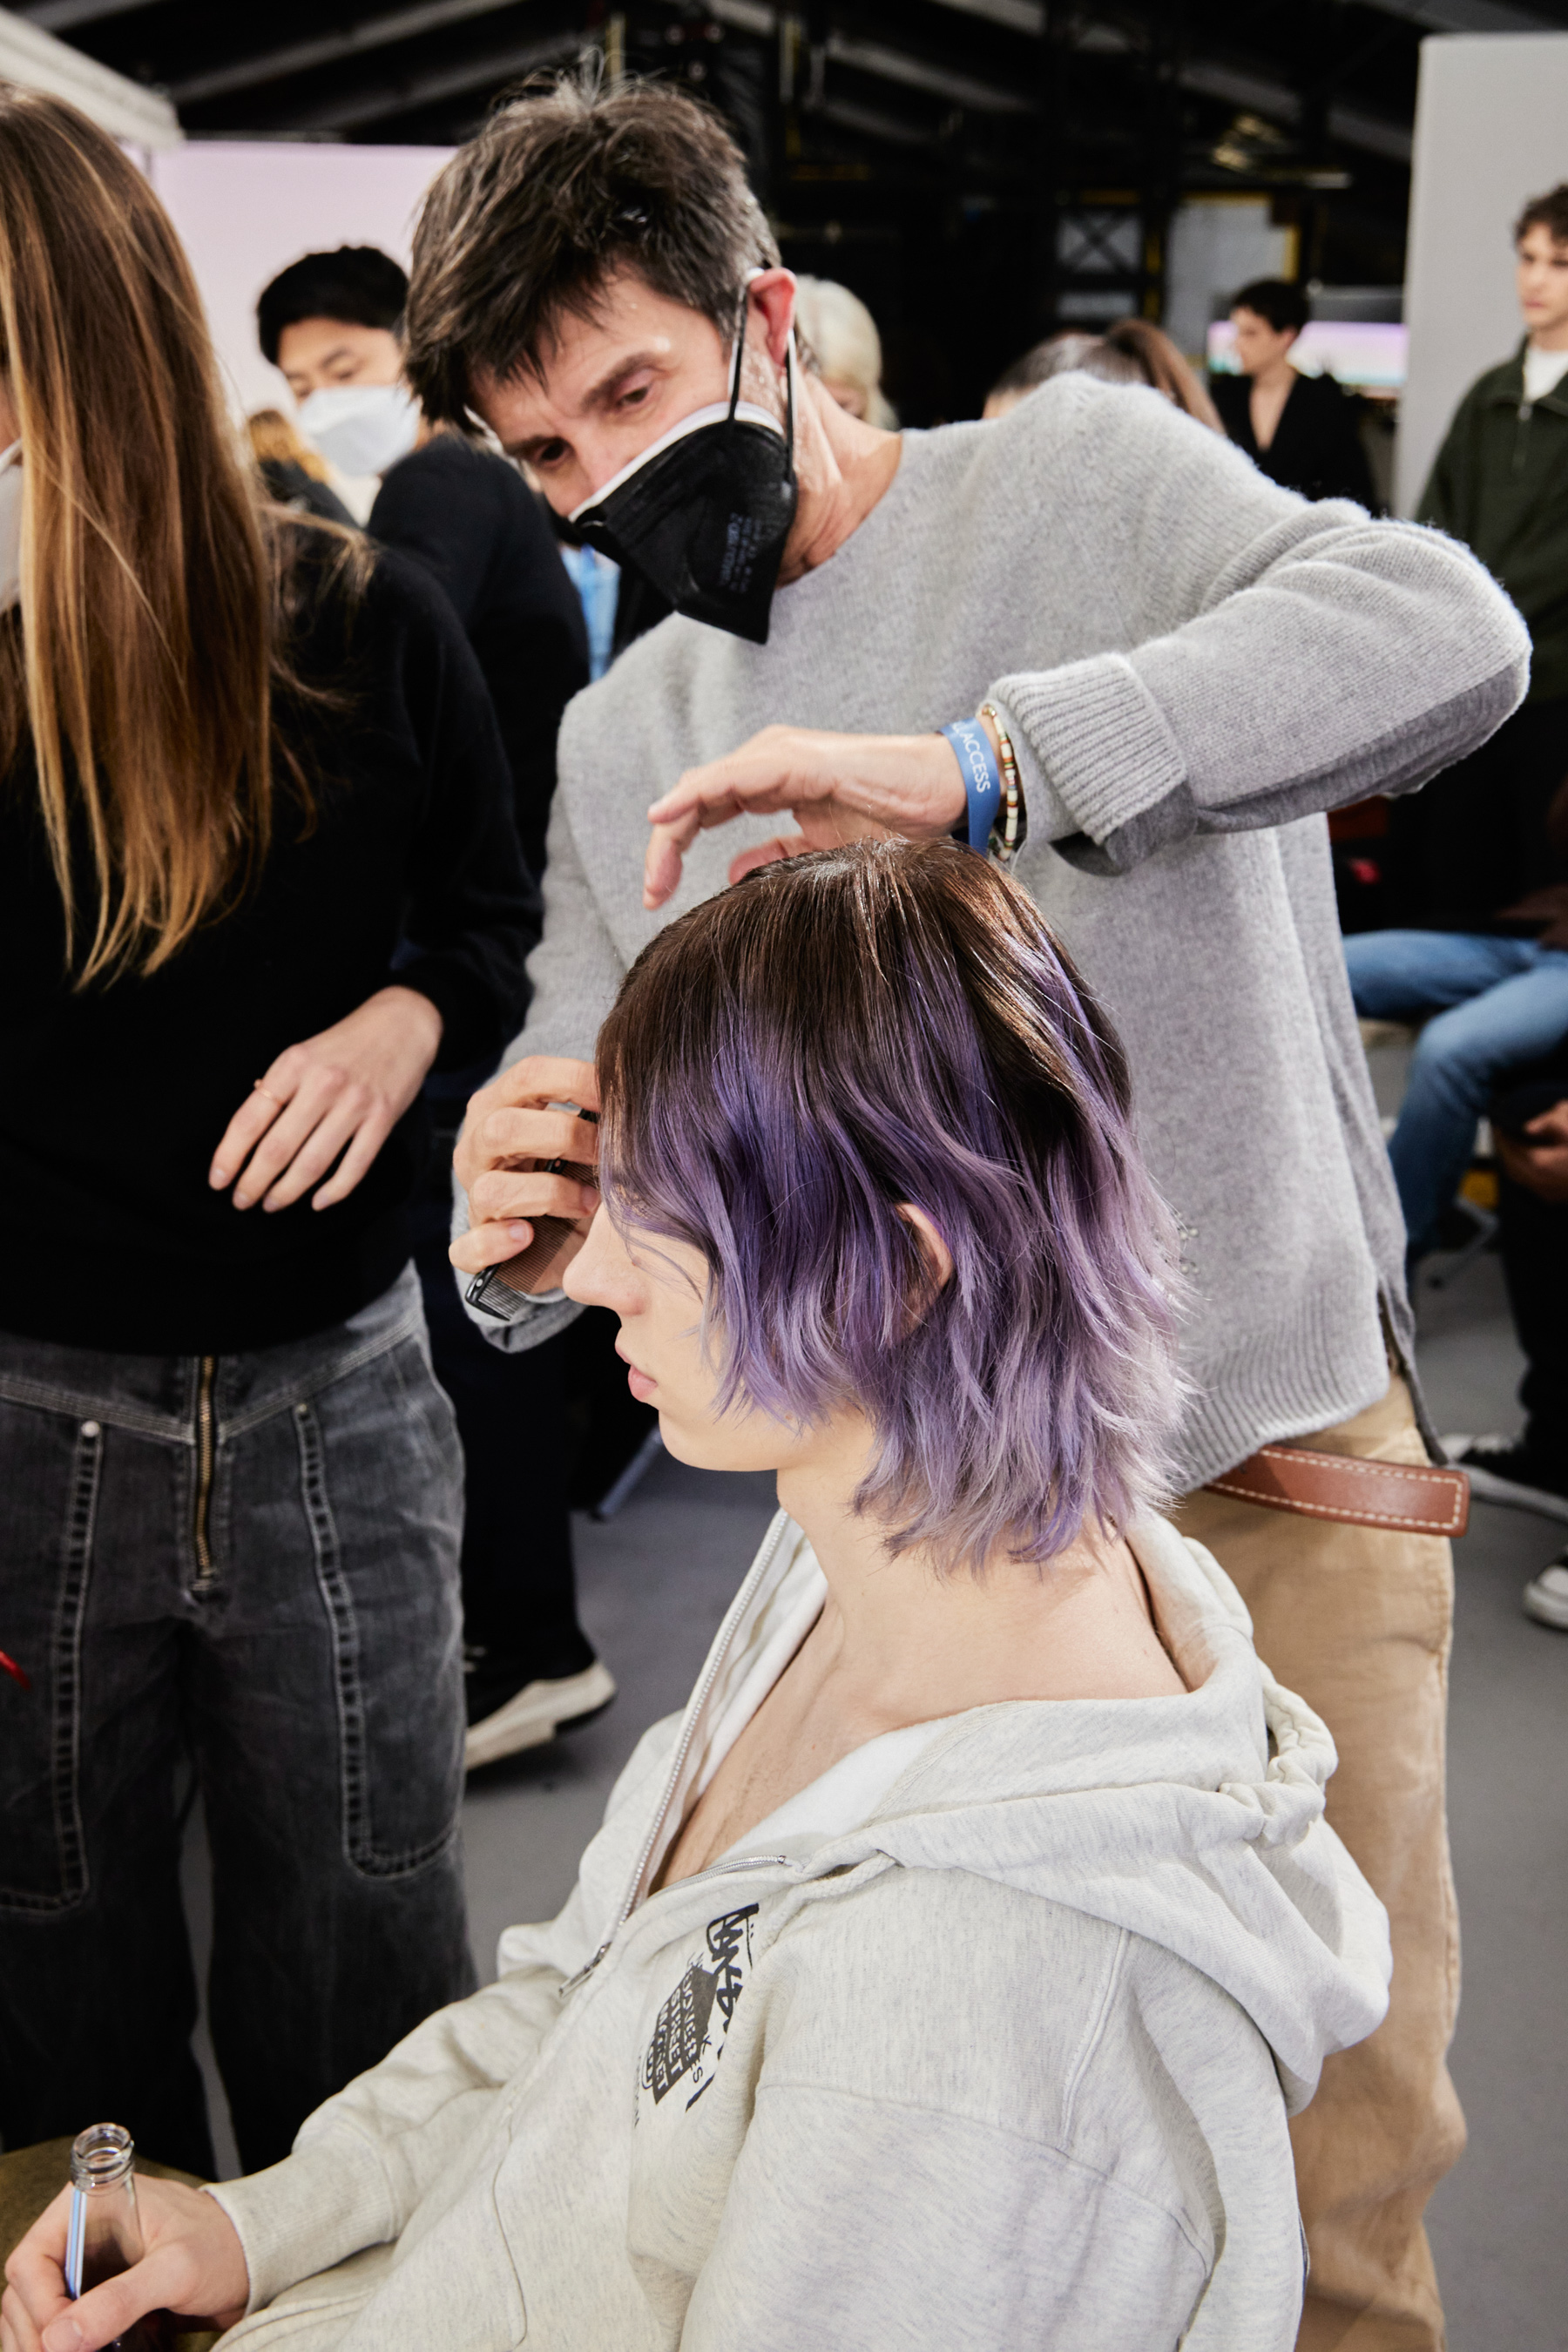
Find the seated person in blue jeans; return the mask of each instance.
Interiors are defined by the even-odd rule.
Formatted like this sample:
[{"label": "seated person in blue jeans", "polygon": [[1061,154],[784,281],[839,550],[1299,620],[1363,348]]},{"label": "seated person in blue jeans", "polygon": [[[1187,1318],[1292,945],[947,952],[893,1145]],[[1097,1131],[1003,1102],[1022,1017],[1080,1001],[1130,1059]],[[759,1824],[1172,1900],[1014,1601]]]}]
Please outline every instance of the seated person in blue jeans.
[{"label": "seated person in blue jeans", "polygon": [[1388,1148],[1414,1258],[1435,1247],[1438,1219],[1455,1196],[1473,1150],[1477,1126],[1503,1072],[1551,1052],[1568,1030],[1568,926],[1552,925],[1540,939],[1489,935],[1481,931],[1390,930],[1351,935],[1343,943],[1357,1014],[1398,1022],[1430,1017],[1415,1049],[1406,1093]]}]

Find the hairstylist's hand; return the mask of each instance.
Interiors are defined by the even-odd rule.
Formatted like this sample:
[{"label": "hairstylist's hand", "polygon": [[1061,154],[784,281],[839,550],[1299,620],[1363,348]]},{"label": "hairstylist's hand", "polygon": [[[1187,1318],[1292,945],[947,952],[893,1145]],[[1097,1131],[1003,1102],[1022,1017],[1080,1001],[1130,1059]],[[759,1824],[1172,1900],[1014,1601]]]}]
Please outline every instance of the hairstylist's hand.
[{"label": "hairstylist's hand", "polygon": [[740,854],[728,869],[731,883],[760,865],[863,838],[939,836],[951,831],[964,813],[966,797],[956,753],[940,734],[868,736],[834,733],[775,725],[765,729],[724,758],[689,771],[647,813],[653,830],[645,860],[644,906],[657,909],[679,885],[684,853],[700,833],[745,814],[788,812],[800,829]]},{"label": "hairstylist's hand", "polygon": [[1497,1149],[1506,1171],[1514,1181],[1547,1202],[1557,1204],[1568,1202],[1568,1099],[1556,1104],[1528,1123],[1523,1132],[1529,1142],[1499,1132],[1496,1137]]},{"label": "hairstylist's hand", "polygon": [[600,1201],[596,1187],[566,1175],[542,1173],[542,1163],[559,1159],[591,1168],[597,1164],[597,1126],[552,1104],[569,1103],[596,1112],[599,1099],[594,1066],[584,1061],[531,1055],[507,1067],[472,1097],[453,1158],[456,1176],[468,1196],[471,1228],[454,1241],[448,1253],[454,1266],[472,1275],[513,1257],[533,1239],[533,1217],[550,1213],[573,1221],[584,1238]]},{"label": "hairstylist's hand", "polygon": [[233,1185],[234,1206],[244,1211],[258,1201],[267,1212],[286,1208],[335,1168],[311,1202],[317,1211],[345,1200],[366,1173],[395,1123],[414,1100],[436,1056],[442,1033],[441,1016],[429,998],[408,987],[390,986],[378,992],[344,1020],[279,1055],[232,1118],[216,1151],[207,1180],[216,1191]]},{"label": "hairstylist's hand", "polygon": [[0,2307],[0,2352],[94,2352],[111,2344],[140,2316],[161,2308],[200,2318],[223,2330],[241,2317],[249,2292],[247,2266],[237,2232],[217,2200],[184,2184],[141,2174],[137,2180],[137,2206],[146,2248],[142,2262],[73,2303],[65,2291],[64,2266],[70,2190],[63,2189],[13,2252],[5,2268],[8,2283]]}]

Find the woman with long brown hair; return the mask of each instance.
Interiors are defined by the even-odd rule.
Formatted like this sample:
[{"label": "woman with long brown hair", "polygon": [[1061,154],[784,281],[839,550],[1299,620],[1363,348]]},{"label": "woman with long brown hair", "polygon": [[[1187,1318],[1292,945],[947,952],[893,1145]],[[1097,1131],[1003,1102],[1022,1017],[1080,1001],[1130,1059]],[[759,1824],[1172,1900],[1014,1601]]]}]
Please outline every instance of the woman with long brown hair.
[{"label": "woman with long brown hair", "polygon": [[535,910],[515,843],[495,721],[456,617],[412,569],[264,503],[239,457],[187,262],[151,188],[110,140],[59,100],[0,88],[0,1469],[10,1502],[0,1562],[0,2138],[13,2147],[112,2114],[156,2157],[206,2171],[213,2151],[191,2036],[196,1997],[179,1887],[181,1787],[188,1757],[203,1796],[214,1867],[213,2034],[245,2162],[271,2162],[314,2105],[471,1981],[457,1846],[462,1731],[458,1575],[461,1466],[449,1407],[432,1378],[405,1219],[423,1150],[416,1098],[426,1070],[493,1055],[517,1021]]}]

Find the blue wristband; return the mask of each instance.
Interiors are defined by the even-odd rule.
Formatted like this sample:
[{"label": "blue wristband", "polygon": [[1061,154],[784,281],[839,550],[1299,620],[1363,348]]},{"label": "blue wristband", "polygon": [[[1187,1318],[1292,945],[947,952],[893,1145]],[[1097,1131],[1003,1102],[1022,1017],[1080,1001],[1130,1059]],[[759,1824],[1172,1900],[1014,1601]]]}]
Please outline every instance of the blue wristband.
[{"label": "blue wristband", "polygon": [[996,755],[985,730],[977,718],[952,722],[937,730],[951,743],[957,756],[966,792],[969,848],[984,856],[988,854],[990,838],[1001,803],[1002,782]]}]

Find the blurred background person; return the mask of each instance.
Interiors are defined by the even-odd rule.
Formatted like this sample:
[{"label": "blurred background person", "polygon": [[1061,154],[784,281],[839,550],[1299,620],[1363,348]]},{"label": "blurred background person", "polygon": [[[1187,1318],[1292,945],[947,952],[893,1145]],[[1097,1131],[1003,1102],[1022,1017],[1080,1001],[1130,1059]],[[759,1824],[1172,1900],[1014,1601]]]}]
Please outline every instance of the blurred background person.
[{"label": "blurred background person", "polygon": [[353,515],[331,486],[330,470],[320,454],[306,443],[289,418],[276,408],[262,408],[247,419],[247,433],[257,468],[270,498],[278,504],[347,528],[356,528]]},{"label": "blurred background person", "polygon": [[[1554,838],[1548,814],[1568,771],[1568,194],[1567,183],[1525,205],[1513,227],[1516,286],[1524,332],[1513,356],[1482,373],[1461,401],[1432,468],[1416,514],[1469,545],[1510,593],[1531,632],[1531,674],[1527,701],[1482,749],[1442,773],[1415,803],[1391,811],[1391,907],[1398,926],[1493,937],[1530,930],[1500,911],[1568,877],[1562,841]],[[1414,951],[1407,940],[1388,950],[1406,961]]]},{"label": "blurred background person", "polygon": [[1234,298],[1230,310],[1239,374],[1212,374],[1212,395],[1226,431],[1269,478],[1310,499],[1347,498],[1376,512],[1377,501],[1367,458],[1360,436],[1357,404],[1330,374],[1306,375],[1291,357],[1299,337],[1312,315],[1303,289],[1281,280],[1263,279],[1246,286]]},{"label": "blurred background person", "polygon": [[850,289],[834,281],[802,274],[796,280],[796,325],[807,353],[833,400],[847,413],[885,429],[897,430],[899,418],[881,389],[882,352],[879,331],[868,309]]},{"label": "blurred background person", "polygon": [[1055,334],[1032,348],[1006,369],[989,393],[982,414],[988,420],[1006,415],[1031,391],[1058,374],[1079,371],[1106,382],[1151,385],[1184,412],[1218,433],[1224,431],[1219,416],[1199,376],[1164,331],[1147,320],[1131,318],[1117,322],[1102,335],[1071,331]]},{"label": "blurred background person", "polygon": [[[366,526],[371,537],[413,559],[440,585],[468,633],[500,725],[522,851],[535,875],[542,874],[561,713],[590,676],[584,612],[539,499],[515,465],[452,430],[426,430],[403,379],[406,274],[376,247],[347,247],[304,256],[268,284],[257,304],[260,347],[287,377],[305,427],[344,470],[383,476]],[[475,1767],[542,1742],[610,1702],[616,1686],[578,1623],[569,1501],[571,1364],[609,1352],[613,1330],[552,1344],[532,1357],[505,1358],[485,1345],[461,1309],[447,1265],[451,1150],[468,1095],[490,1073],[490,1064],[436,1076],[426,1086],[434,1135],[416,1214],[416,1250],[437,1376],[456,1408],[466,1467],[462,1567],[468,1764]],[[521,1536],[515,1501],[521,1478],[537,1502]],[[644,1434],[637,1415],[626,1450]]]},{"label": "blurred background person", "polygon": [[318,449],[347,473],[379,475],[382,482],[366,526],[374,539],[411,557],[440,584],[462,620],[489,689],[512,777],[519,835],[532,872],[542,874],[560,718],[566,703],[588,680],[587,638],[581,604],[560,560],[543,508],[515,466],[455,431],[428,432],[403,381],[402,322],[408,281],[399,264],[375,247],[345,247],[304,256],[268,284],[258,302],[258,336],[264,354],[281,369],[300,405],[300,425]]},{"label": "blurred background person", "polygon": [[[1568,184],[1528,204],[1514,225],[1517,289],[1526,332],[1513,358],[1482,374],[1462,401],[1432,469],[1418,515],[1469,544],[1512,596],[1531,631],[1532,654],[1529,698],[1488,743],[1439,775],[1415,805],[1392,805],[1389,866],[1396,926],[1352,935],[1344,945],[1357,1011],[1366,1017],[1424,1022],[1390,1149],[1414,1255],[1440,1246],[1449,1209],[1473,1149],[1478,1122],[1505,1070],[1540,1059],[1568,1029]],[[1541,1449],[1532,1423],[1521,1440],[1503,1444],[1482,1439],[1464,1457],[1479,1490],[1503,1498],[1509,1487],[1568,1495],[1568,1464]]]},{"label": "blurred background person", "polygon": [[448,606],[414,566],[261,502],[236,443],[187,261],[147,180],[110,138],[59,100],[0,89],[0,443],[7,454],[0,515],[0,750],[3,753],[0,1150],[0,1473],[9,1502],[0,1585],[5,1644],[27,1681],[0,1677],[0,1979],[5,1983],[0,2135],[14,2148],[111,2114],[163,2160],[211,2177],[215,2153],[191,2032],[198,2007],[181,1894],[181,1759],[194,1759],[214,1868],[211,2032],[244,2162],[270,2165],[319,2101],[472,1982],[461,1868],[460,1456],[450,1409],[431,1372],[407,1214],[424,1157],[422,1080],[492,1056],[522,1006],[539,906],[514,841],[504,760],[478,667]]}]

